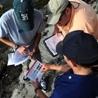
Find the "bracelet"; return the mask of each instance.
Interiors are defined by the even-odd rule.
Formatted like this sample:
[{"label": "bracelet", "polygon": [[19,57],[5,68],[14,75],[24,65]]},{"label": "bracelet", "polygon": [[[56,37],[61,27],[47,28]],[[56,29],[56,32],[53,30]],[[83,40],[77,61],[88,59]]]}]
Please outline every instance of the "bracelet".
[{"label": "bracelet", "polygon": [[37,91],[42,89],[38,87],[39,88],[35,88],[35,90],[34,90],[37,95]]}]

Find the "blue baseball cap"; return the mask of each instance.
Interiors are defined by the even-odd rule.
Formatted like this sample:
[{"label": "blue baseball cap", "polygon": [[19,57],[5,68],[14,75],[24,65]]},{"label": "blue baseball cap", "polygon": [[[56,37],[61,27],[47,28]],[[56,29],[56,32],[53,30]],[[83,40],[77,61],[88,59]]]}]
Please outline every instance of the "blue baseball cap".
[{"label": "blue baseball cap", "polygon": [[86,67],[96,65],[98,64],[98,44],[96,39],[91,35],[84,32],[80,30],[76,30],[78,31],[69,32],[71,33],[67,34],[63,41],[61,42],[56,46],[56,50],[58,54],[60,54],[65,55],[68,59],[72,59],[73,60],[78,64]]},{"label": "blue baseball cap", "polygon": [[13,2],[13,6],[16,18],[17,21],[19,25],[20,29],[22,29],[25,33],[25,31],[29,31],[33,29],[34,25],[33,22],[35,21],[33,20],[34,16],[33,17],[34,11],[33,4],[32,0],[14,0]]}]

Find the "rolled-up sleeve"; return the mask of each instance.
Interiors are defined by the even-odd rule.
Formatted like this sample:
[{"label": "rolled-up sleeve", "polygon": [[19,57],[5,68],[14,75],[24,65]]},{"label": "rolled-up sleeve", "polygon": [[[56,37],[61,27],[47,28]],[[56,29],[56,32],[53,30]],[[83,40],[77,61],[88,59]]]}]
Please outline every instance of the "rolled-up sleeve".
[{"label": "rolled-up sleeve", "polygon": [[0,38],[8,36],[7,35],[7,31],[8,29],[5,17],[3,16],[1,16],[0,19]]}]

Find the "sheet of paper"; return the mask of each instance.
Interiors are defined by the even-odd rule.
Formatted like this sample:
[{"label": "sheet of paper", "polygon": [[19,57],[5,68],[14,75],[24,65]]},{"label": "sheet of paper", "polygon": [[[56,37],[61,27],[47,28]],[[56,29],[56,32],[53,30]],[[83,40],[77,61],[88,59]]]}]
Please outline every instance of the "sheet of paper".
[{"label": "sheet of paper", "polygon": [[[13,53],[9,53],[8,56],[8,65],[7,63],[8,66],[13,65],[17,66],[18,65],[22,64],[23,63],[29,59],[29,56],[26,54],[20,54],[17,50]],[[33,47],[33,45],[31,45],[28,47],[29,51],[32,51]]]},{"label": "sheet of paper", "polygon": [[14,52],[16,53],[9,53],[8,56],[8,65],[7,63],[8,67],[10,65],[15,65],[16,66],[21,64],[29,59],[29,56],[25,54],[21,54],[17,51]]},{"label": "sheet of paper", "polygon": [[29,59],[29,56],[26,54],[21,54],[17,51],[16,51],[13,58],[14,62],[16,66],[20,64],[21,64]]},{"label": "sheet of paper", "polygon": [[[42,73],[42,68],[43,64],[37,60],[33,61],[35,60],[31,61],[30,65],[31,67],[27,74],[26,77],[27,78],[28,78],[32,81],[36,81],[36,79],[38,79],[39,83],[44,73],[43,71]],[[32,65],[33,66],[31,66],[31,65]]]},{"label": "sheet of paper", "polygon": [[50,37],[45,40],[45,44],[48,49],[52,54],[53,56],[57,55],[56,49],[56,45],[61,41],[64,39],[63,35],[59,34],[59,35],[56,34]]}]

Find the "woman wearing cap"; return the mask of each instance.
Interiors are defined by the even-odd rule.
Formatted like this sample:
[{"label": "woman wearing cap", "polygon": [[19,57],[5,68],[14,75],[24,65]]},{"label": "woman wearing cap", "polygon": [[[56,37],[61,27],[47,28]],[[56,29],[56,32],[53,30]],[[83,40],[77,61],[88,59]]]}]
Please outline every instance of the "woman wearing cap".
[{"label": "woman wearing cap", "polygon": [[[84,31],[77,30],[79,31],[74,31],[67,34],[63,41],[57,45],[56,49],[58,53],[64,55],[64,60],[65,60],[67,64],[71,69],[70,69],[66,72],[65,72],[57,77],[54,84],[54,89],[50,98],[96,98],[97,95],[98,97],[98,75],[96,74],[94,69],[98,67],[98,45],[97,41],[93,36],[83,32]],[[33,82],[33,86],[35,87],[35,91],[38,97],[41,98],[48,98],[42,91],[39,87],[38,82]]]},{"label": "woman wearing cap", "polygon": [[55,25],[55,29],[56,28],[54,32],[55,34],[55,32],[62,33],[62,35],[66,36],[67,33],[75,30],[82,30],[87,33],[91,34],[96,38],[98,38],[98,27],[97,29],[98,21],[97,15],[96,13],[91,6],[84,2],[85,1],[79,0],[68,0],[70,1],[66,0],[50,0],[48,4],[48,9],[51,13],[48,15],[48,19],[47,23],[51,25]]}]

